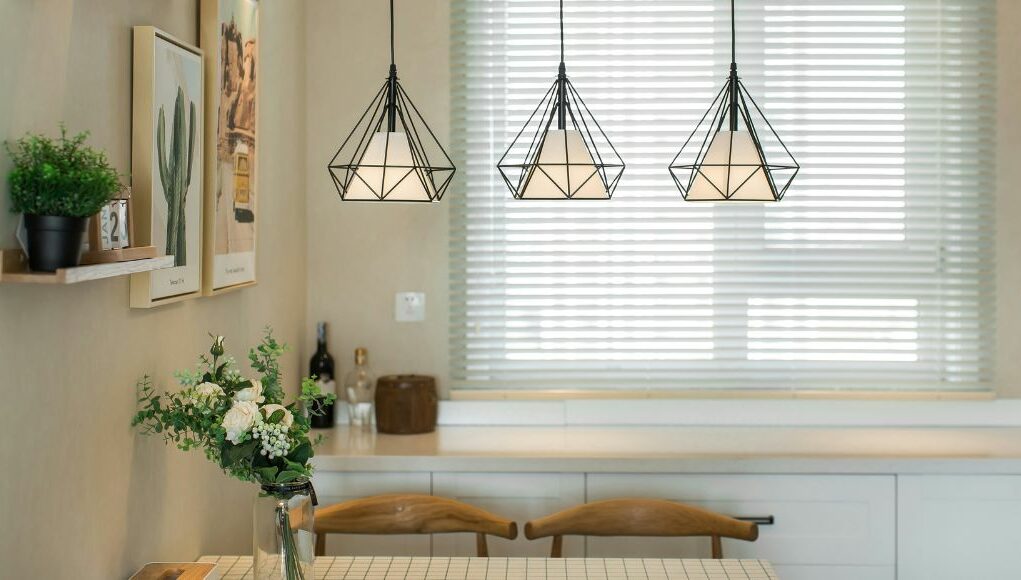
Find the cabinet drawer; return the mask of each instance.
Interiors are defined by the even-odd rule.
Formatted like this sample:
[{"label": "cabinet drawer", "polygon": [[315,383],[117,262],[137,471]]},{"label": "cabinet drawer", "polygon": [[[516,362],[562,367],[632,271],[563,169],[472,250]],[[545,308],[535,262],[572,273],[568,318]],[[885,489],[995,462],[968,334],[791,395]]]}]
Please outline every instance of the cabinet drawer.
[{"label": "cabinet drawer", "polygon": [[[587,479],[587,501],[624,497],[650,497],[684,502],[734,516],[774,517],[774,525],[760,525],[760,537],[755,543],[724,540],[724,556],[730,558],[764,558],[778,565],[889,566],[895,565],[895,480],[892,476],[726,475],[590,474]],[[593,538],[587,538],[587,555],[591,557],[630,556],[663,557],[708,557],[709,541],[692,538]]]}]

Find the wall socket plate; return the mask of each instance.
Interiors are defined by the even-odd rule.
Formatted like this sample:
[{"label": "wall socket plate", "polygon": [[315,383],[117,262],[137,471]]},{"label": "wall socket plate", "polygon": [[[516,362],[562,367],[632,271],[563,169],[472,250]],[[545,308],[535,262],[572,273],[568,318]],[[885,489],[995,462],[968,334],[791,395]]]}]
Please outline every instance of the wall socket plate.
[{"label": "wall socket plate", "polygon": [[398,292],[395,296],[395,307],[394,314],[396,322],[420,322],[425,320],[425,294],[418,292]]}]

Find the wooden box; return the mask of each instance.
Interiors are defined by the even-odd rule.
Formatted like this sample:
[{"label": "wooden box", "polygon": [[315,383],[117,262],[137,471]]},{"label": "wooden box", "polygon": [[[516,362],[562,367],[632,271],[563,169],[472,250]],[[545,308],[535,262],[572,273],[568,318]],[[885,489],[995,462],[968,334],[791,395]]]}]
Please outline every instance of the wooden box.
[{"label": "wooden box", "polygon": [[415,434],[432,432],[436,428],[438,399],[435,381],[433,377],[413,375],[392,375],[381,377],[377,382],[375,401],[375,408],[377,432],[389,434]]}]

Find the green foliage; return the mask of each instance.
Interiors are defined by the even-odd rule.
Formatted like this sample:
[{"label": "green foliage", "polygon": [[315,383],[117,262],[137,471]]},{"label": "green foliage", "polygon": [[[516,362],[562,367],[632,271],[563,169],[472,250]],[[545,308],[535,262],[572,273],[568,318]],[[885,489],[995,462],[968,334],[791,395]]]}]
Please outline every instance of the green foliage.
[{"label": "green foliage", "polygon": [[[166,254],[175,256],[175,266],[187,265],[186,220],[186,199],[192,176],[192,165],[195,147],[196,117],[196,107],[194,102],[190,103],[190,121],[186,130],[185,124],[185,94],[183,88],[179,87],[175,102],[173,123],[169,154],[166,151],[166,126],[164,107],[160,107],[157,126],[157,163],[168,209]],[[185,134],[188,133],[186,142]]]},{"label": "green foliage", "polygon": [[38,215],[76,217],[88,217],[94,215],[116,194],[123,188],[119,174],[110,165],[104,153],[85,145],[88,134],[84,132],[68,139],[66,128],[62,124],[60,139],[52,139],[42,134],[29,134],[13,143],[5,141],[5,147],[14,162],[8,177],[11,191],[13,212]]},{"label": "green foliage", "polygon": [[[241,480],[262,483],[286,483],[311,475],[311,460],[315,443],[309,439],[310,423],[308,417],[297,409],[299,402],[306,409],[313,409],[311,401],[322,395],[314,381],[303,378],[301,396],[283,408],[265,409],[267,405],[284,405],[284,392],[280,385],[279,357],[288,349],[273,338],[271,329],[267,329],[262,342],[248,353],[253,368],[262,378],[255,380],[243,377],[231,357],[225,355],[222,337],[214,337],[208,355],[200,356],[197,370],[174,373],[183,390],[167,393],[157,393],[149,376],[143,377],[138,383],[138,410],[131,423],[145,435],[161,435],[166,442],[184,450],[201,449],[209,460],[215,462],[228,474]],[[263,452],[271,442],[260,440],[255,424],[232,439],[224,419],[234,406],[244,406],[243,399],[258,405],[258,424],[278,430],[284,437],[279,457]],[[263,402],[254,401],[255,393],[261,383]],[[291,418],[290,425],[286,425],[288,414]]]},{"label": "green foliage", "polygon": [[249,360],[252,368],[262,375],[262,385],[267,398],[282,399],[284,394],[280,382],[279,358],[288,350],[288,346],[277,342],[272,335],[272,329],[266,328],[263,341],[256,347],[252,348],[249,352]]}]

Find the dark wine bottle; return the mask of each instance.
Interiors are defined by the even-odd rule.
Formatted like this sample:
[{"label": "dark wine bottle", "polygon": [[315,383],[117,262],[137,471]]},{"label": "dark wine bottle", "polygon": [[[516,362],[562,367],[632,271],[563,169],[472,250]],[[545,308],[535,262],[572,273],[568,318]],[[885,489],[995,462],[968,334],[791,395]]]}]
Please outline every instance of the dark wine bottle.
[{"label": "dark wine bottle", "polygon": [[[325,394],[336,394],[336,387],[333,357],[329,353],[327,348],[326,327],[326,322],[319,322],[317,326],[317,349],[310,361],[310,376],[315,377],[320,390]],[[324,398],[320,398],[312,404],[320,413],[311,416],[311,428],[333,428],[335,421],[335,405],[331,403],[326,403]]]}]

